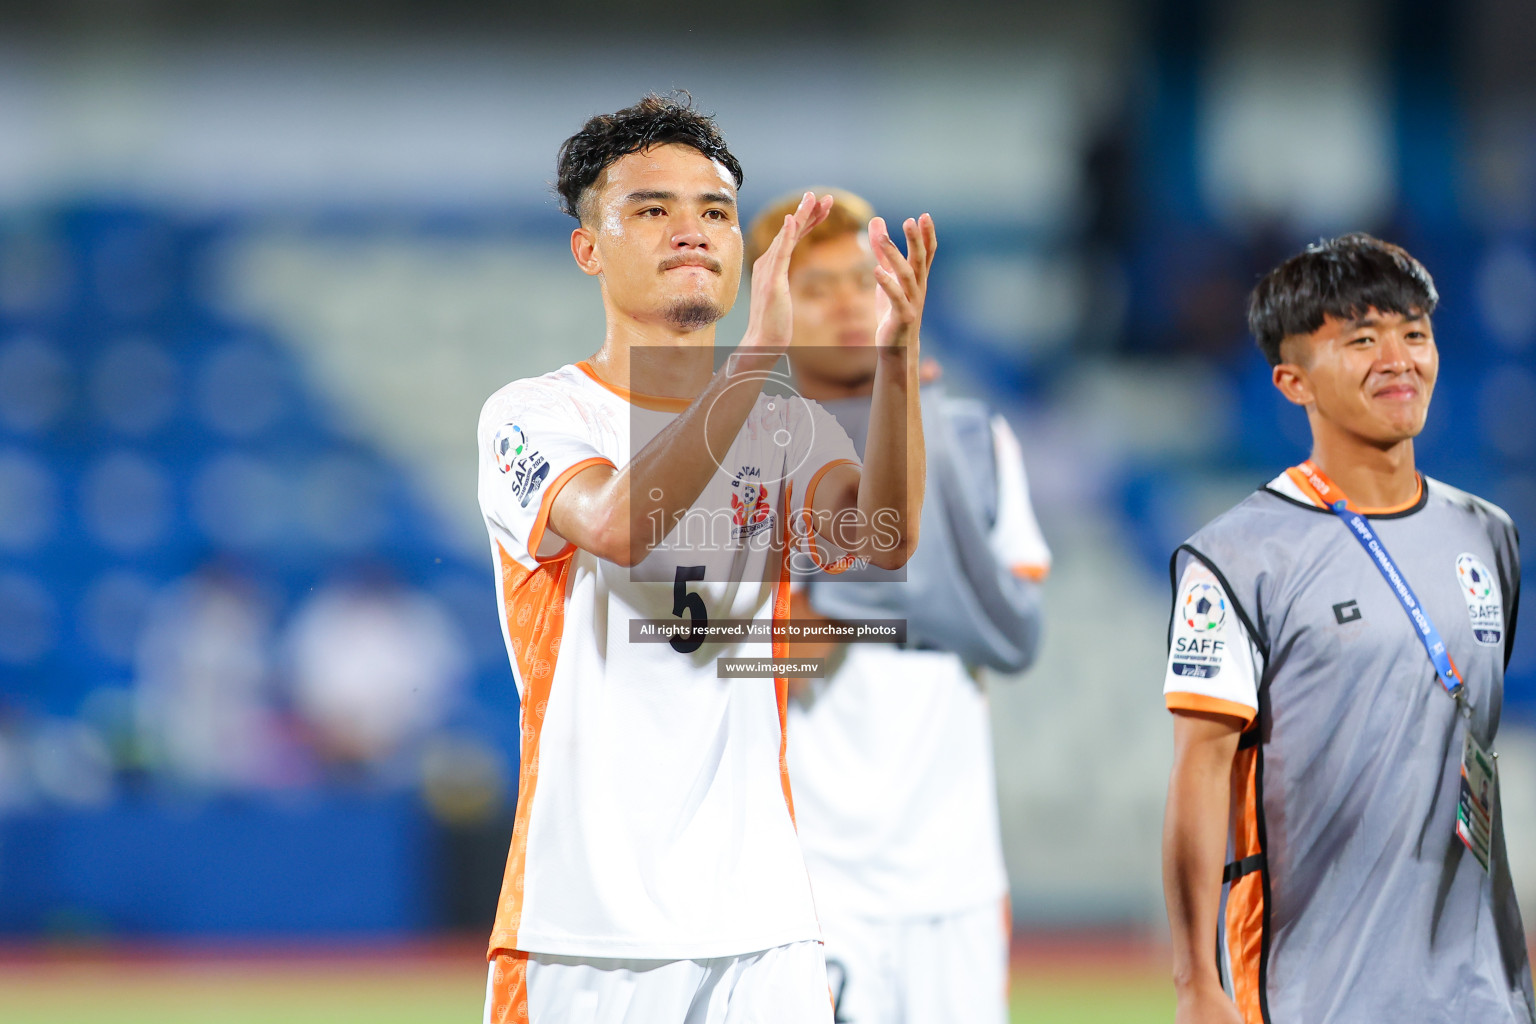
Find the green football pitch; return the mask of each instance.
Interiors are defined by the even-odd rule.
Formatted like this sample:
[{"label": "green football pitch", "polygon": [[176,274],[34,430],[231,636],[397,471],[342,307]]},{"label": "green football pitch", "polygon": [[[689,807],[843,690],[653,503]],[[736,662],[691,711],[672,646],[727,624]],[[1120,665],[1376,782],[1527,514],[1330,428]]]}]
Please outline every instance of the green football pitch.
[{"label": "green football pitch", "polygon": [[[212,957],[30,955],[0,960],[0,1019],[9,1024],[313,1024],[468,1024],[480,1021],[485,971],[472,955],[380,953],[370,956],[259,955],[244,959],[223,955]],[[1110,959],[1099,970],[1077,958],[1071,965],[1021,965],[1012,982],[1012,1022],[1056,1024],[1147,1024],[1172,1020],[1171,988],[1160,972]]]}]

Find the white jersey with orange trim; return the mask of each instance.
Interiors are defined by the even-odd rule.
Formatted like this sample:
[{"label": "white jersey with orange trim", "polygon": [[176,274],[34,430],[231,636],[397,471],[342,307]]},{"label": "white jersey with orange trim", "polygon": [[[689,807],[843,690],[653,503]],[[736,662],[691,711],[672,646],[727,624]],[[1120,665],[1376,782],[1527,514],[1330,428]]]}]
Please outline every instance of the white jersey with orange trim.
[{"label": "white jersey with orange trim", "polygon": [[[998,907],[1008,888],[1002,850],[989,709],[985,691],[958,656],[945,651],[904,649],[890,644],[846,644],[826,679],[811,680],[802,698],[790,702],[790,759],[802,844],[830,937],[834,915],[888,921]],[[989,540],[995,558],[1021,576],[1041,581],[1049,571],[1051,555],[1032,511],[1021,446],[1004,418],[992,418],[998,509]]]},{"label": "white jersey with orange trim", "polygon": [[1005,418],[994,414],[992,421],[998,500],[997,519],[990,539],[994,552],[1001,562],[1011,567],[1015,574],[1039,582],[1050,573],[1051,554],[1033,510],[1025,462],[1020,442]]},{"label": "white jersey with orange trim", "polygon": [[633,570],[606,562],[554,535],[547,522],[554,495],[576,472],[599,463],[620,467],[690,403],[632,394],[601,381],[586,363],[508,384],[488,400],[479,419],[479,497],[500,582],[497,601],[521,703],[522,751],[514,832],[490,948],[579,957],[686,959],[730,956],[820,937],[798,841],[784,756],[785,680],[717,677],[717,657],[772,657],[771,642],[708,643],[682,654],[667,642],[631,642],[631,619],[760,619],[788,614],[785,523],[810,502],[822,473],[857,456],[840,426],[812,403],[762,395],[729,450],[718,455],[719,471],[677,527]]},{"label": "white jersey with orange trim", "polygon": [[1227,714],[1249,725],[1257,713],[1261,659],[1249,632],[1236,615],[1228,613],[1233,601],[1213,571],[1199,560],[1188,561],[1177,584],[1177,597],[1171,626],[1169,656],[1164,679],[1164,702],[1169,709]]}]

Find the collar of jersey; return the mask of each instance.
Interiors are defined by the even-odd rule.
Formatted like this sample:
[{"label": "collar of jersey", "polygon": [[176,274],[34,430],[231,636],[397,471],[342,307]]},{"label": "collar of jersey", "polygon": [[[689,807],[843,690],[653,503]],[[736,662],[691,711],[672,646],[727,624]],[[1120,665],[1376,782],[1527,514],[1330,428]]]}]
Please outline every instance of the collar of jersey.
[{"label": "collar of jersey", "polygon": [[[1416,496],[1408,503],[1382,508],[1359,508],[1355,510],[1368,518],[1396,518],[1410,515],[1422,509],[1427,502],[1428,490],[1423,473],[1416,473],[1418,484]],[[1327,514],[1332,514],[1331,510],[1318,504],[1307,494],[1305,489],[1292,482],[1292,486],[1302,497],[1279,490],[1274,485],[1278,479],[1265,485],[1261,489],[1279,498],[1303,508]]]},{"label": "collar of jersey", "polygon": [[688,408],[691,403],[690,399],[640,394],[613,384],[601,378],[587,360],[582,360],[574,365],[595,383],[629,403],[652,411],[680,412]]}]

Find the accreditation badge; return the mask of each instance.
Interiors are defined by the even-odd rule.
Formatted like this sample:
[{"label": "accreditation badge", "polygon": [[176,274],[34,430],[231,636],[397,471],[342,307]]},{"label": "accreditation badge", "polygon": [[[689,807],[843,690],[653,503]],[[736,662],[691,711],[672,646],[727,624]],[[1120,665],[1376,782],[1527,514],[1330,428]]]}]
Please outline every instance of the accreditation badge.
[{"label": "accreditation badge", "polygon": [[1492,816],[1497,784],[1496,762],[1475,738],[1469,725],[1466,731],[1456,829],[1458,837],[1477,859],[1486,872],[1489,867],[1492,833]]}]

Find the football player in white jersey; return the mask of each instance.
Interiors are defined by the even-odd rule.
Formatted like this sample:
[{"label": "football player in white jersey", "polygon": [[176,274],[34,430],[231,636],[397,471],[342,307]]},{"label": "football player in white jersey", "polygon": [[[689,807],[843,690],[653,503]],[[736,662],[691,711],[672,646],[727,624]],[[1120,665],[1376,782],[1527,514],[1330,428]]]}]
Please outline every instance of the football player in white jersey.
[{"label": "football player in white jersey", "polygon": [[[792,618],[801,623],[889,614],[908,618],[908,634],[920,647],[883,643],[793,644],[797,657],[827,657],[826,678],[792,681],[790,774],[797,800],[799,830],[823,931],[836,1021],[851,1024],[1002,1024],[1007,1020],[1008,901],[986,692],[957,650],[968,619],[986,618],[969,605],[930,616],[931,630],[921,631],[922,603],[947,602],[937,586],[941,575],[967,588],[966,564],[1006,578],[987,590],[1016,613],[998,625],[1013,645],[1007,667],[1019,671],[1033,660],[1039,623],[1038,583],[1048,572],[1051,557],[1031,509],[1020,444],[1004,419],[978,403],[949,395],[924,372],[923,398],[931,493],[923,508],[923,541],[907,568],[911,581],[874,582],[868,573],[849,573],[793,590]],[[788,272],[794,310],[793,373],[799,392],[839,418],[858,439],[876,374],[877,261],[861,229],[874,212],[860,196],[837,190],[828,218],[800,238]],[[767,250],[797,199],[783,199],[759,213],[748,232],[748,255]],[[974,512],[978,529],[968,532],[952,519]],[[939,496],[949,473],[959,493]]]},{"label": "football player in white jersey", "polygon": [[[486,403],[479,422],[480,501],[500,582],[498,604],[521,701],[522,749],[515,826],[490,949],[486,1022],[828,1021],[830,1008],[818,925],[795,829],[785,758],[786,679],[729,675],[725,659],[786,654],[785,645],[755,634],[716,639],[704,629],[788,617],[790,556],[819,538],[828,554],[898,568],[915,545],[925,463],[917,391],[918,335],[935,233],[928,216],[905,222],[905,257],[878,220],[869,225],[884,300],[869,438],[862,467],[844,431],[812,403],[762,393],[762,380],[788,345],[792,312],[786,272],[795,241],[825,217],[831,201],[806,194],[754,269],[747,334],[734,354],[715,370],[714,326],[736,297],[743,257],[736,194],[743,175],[712,121],[685,100],[649,96],[631,108],[591,119],[560,150],[557,187],[565,210],[578,219],[570,247],[580,269],[598,279],[608,327],[600,349],[588,360],[505,386]],[[672,623],[704,634],[666,635]]]}]

